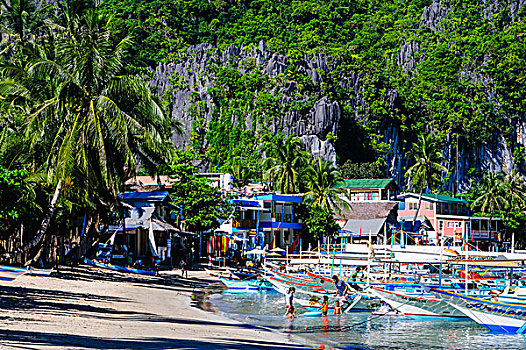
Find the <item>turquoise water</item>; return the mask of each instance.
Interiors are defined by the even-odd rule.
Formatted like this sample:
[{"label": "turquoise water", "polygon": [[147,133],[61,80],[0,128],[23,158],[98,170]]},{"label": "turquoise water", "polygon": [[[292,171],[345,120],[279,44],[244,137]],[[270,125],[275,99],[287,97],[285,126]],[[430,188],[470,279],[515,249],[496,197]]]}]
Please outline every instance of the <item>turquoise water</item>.
[{"label": "turquoise water", "polygon": [[283,317],[285,310],[285,301],[283,296],[277,293],[233,293],[223,292],[209,297],[209,301],[218,312],[247,324],[269,327],[288,334],[293,340],[316,348],[333,349],[490,349],[498,350],[507,349],[526,349],[526,338],[522,335],[500,335],[488,333],[484,328],[469,320],[455,321],[416,319],[403,316],[376,316],[368,314],[356,314],[334,315],[326,317],[306,317],[302,315],[307,310],[297,307],[297,319],[289,320]]}]

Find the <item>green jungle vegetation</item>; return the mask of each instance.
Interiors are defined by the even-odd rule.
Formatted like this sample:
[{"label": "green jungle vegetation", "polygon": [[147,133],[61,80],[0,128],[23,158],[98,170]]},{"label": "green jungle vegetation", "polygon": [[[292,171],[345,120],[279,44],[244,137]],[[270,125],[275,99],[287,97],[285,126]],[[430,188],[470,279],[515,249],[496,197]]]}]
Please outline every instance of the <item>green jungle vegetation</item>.
[{"label": "green jungle vegetation", "polygon": [[[343,177],[381,177],[385,172],[385,157],[390,151],[377,130],[385,124],[399,127],[418,171],[408,171],[409,187],[429,191],[442,191],[434,163],[445,161],[439,147],[447,142],[458,142],[467,148],[492,140],[497,132],[511,142],[516,121],[525,119],[524,98],[524,8],[511,19],[507,0],[500,2],[489,21],[478,1],[442,1],[449,10],[436,31],[422,25],[422,11],[431,1],[323,1],[129,0],[104,0],[98,8],[92,1],[84,0],[41,4],[33,0],[5,0],[0,5],[0,203],[1,259],[31,260],[44,246],[86,217],[87,236],[98,236],[97,224],[112,222],[119,206],[118,193],[124,190],[124,181],[139,171],[151,174],[165,172],[183,180],[185,192],[172,193],[182,210],[179,216],[197,231],[216,226],[211,218],[227,208],[225,200],[209,184],[192,176],[193,161],[206,158],[210,170],[231,171],[241,183],[250,179],[269,181],[270,186],[285,193],[306,192],[306,230],[314,235],[320,230],[335,231],[329,212],[343,206],[333,186]],[[189,46],[205,42],[222,49],[232,44],[244,48],[256,47],[262,39],[271,50],[288,56],[292,64],[285,73],[273,78],[263,75],[255,66],[243,75],[236,66],[216,66],[211,73],[215,86],[208,91],[217,107],[209,124],[202,117],[205,103],[195,96],[192,111],[195,121],[190,135],[192,148],[177,152],[169,137],[184,130],[170,118],[171,95],[158,96],[145,84],[156,64],[186,60]],[[346,131],[353,137],[341,138],[328,133],[326,139],[337,144],[339,168],[307,155],[299,141],[280,132],[270,133],[265,125],[279,121],[286,109],[308,110],[321,95],[339,103],[343,113],[339,132]],[[507,217],[509,231],[524,230],[524,181],[516,174],[474,173],[473,179],[482,183],[465,196],[473,200],[475,211]],[[311,53],[330,57],[332,69],[318,87],[295,67]],[[293,101],[283,106],[278,88],[293,80],[298,85]],[[397,60],[403,43],[419,47],[413,54],[414,68]],[[344,89],[344,83],[355,73],[362,74],[359,94]],[[512,145],[516,165],[524,163],[525,149]],[[173,76],[172,90],[186,83]],[[253,120],[251,129],[244,126],[249,115]],[[432,135],[432,142],[423,142],[422,135]],[[389,99],[387,91],[396,91],[394,100]]]},{"label": "green jungle vegetation", "polygon": [[[349,160],[355,163],[376,162],[385,168],[384,160],[389,148],[378,134],[379,127],[392,124],[402,130],[401,138],[408,144],[416,142],[422,134],[434,133],[442,142],[459,143],[467,148],[492,141],[497,133],[511,140],[515,132],[514,127],[517,120],[523,120],[526,112],[524,74],[526,48],[524,41],[526,11],[523,6],[512,18],[509,0],[497,1],[492,15],[486,15],[487,9],[480,1],[440,1],[445,18],[437,20],[436,31],[422,24],[422,13],[432,0],[387,1],[367,0],[248,1],[204,0],[178,1],[156,0],[106,0],[102,2],[102,10],[115,15],[112,27],[122,35],[133,35],[137,44],[127,53],[131,69],[138,72],[162,62],[176,62],[187,59],[187,49],[193,44],[208,43],[223,50],[231,44],[245,48],[256,47],[262,39],[272,51],[288,56],[292,64],[284,74],[272,79],[255,69],[243,75],[233,66],[219,66],[214,73],[215,87],[210,91],[218,108],[213,120],[208,126],[198,121],[194,127],[195,142],[199,144],[199,136],[210,143],[205,155],[213,168],[222,163],[224,170],[236,163],[236,158],[244,157],[243,163],[253,166],[259,144],[277,139],[278,135],[269,135],[262,130],[245,130],[243,122],[248,114],[264,119],[280,118],[284,110],[310,108],[317,97],[328,95],[330,100],[339,102],[344,114],[339,130],[356,137],[360,140],[336,140],[340,165]],[[296,64],[312,53],[331,57],[334,66],[327,76],[321,86],[314,86],[310,77],[303,76],[294,69]],[[300,85],[293,102],[286,106],[280,105],[280,95],[268,92],[293,80]],[[360,97],[342,87],[353,73],[362,73]],[[399,59],[401,48],[405,43],[417,49],[407,58],[414,62],[413,69]],[[525,149],[510,142],[516,164],[523,164],[526,156]],[[394,100],[390,101],[389,91],[396,91]],[[359,123],[354,119],[357,113],[360,117]],[[239,122],[232,123],[234,114]]]}]

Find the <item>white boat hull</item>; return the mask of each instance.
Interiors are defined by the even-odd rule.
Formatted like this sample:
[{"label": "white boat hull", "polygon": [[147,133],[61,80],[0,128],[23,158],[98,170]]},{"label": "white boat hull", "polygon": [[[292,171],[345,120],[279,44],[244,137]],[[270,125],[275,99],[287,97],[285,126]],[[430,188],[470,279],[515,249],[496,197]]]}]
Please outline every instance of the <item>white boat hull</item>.
[{"label": "white boat hull", "polygon": [[414,295],[391,291],[373,287],[367,290],[372,295],[377,297],[383,300],[387,303],[394,309],[405,315],[413,316],[442,317],[467,318],[464,314],[444,301],[429,294]]},{"label": "white boat hull", "polygon": [[467,296],[448,291],[437,289],[432,289],[433,293],[438,296],[482,326],[493,332],[504,333],[518,333],[522,334],[526,332],[526,305],[506,303]]}]

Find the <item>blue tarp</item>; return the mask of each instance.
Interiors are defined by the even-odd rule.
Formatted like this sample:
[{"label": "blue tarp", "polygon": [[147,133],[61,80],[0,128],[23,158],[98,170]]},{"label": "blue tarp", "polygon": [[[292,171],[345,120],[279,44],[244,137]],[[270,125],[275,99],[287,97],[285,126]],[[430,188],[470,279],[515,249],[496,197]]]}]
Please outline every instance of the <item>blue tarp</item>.
[{"label": "blue tarp", "polygon": [[255,198],[256,200],[275,201],[293,203],[301,203],[302,201],[302,197],[300,196],[284,195],[280,195],[271,194],[267,195],[256,195]]}]

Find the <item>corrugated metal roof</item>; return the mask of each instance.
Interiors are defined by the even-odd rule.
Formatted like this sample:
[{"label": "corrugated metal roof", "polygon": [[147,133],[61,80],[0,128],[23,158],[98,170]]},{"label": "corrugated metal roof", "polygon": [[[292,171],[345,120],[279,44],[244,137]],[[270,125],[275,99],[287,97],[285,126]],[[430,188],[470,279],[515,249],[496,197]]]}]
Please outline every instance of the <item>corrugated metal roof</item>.
[{"label": "corrugated metal roof", "polygon": [[390,183],[395,181],[392,179],[347,179],[342,181],[342,183],[333,187],[336,188],[361,189],[371,189],[386,188]]},{"label": "corrugated metal roof", "polygon": [[149,192],[125,192],[122,197],[124,201],[164,201],[167,197],[169,201],[172,201],[171,197],[167,191],[151,191]]},{"label": "corrugated metal roof", "polygon": [[343,235],[351,236],[356,237],[368,237],[370,231],[372,236],[378,235],[383,228],[386,219],[371,219],[369,220],[348,220],[342,230]]},{"label": "corrugated metal roof", "polygon": [[446,195],[436,194],[422,194],[422,196],[430,199],[434,199],[438,201],[445,202],[454,202],[459,203],[468,204],[468,202],[458,198],[451,197]]}]

